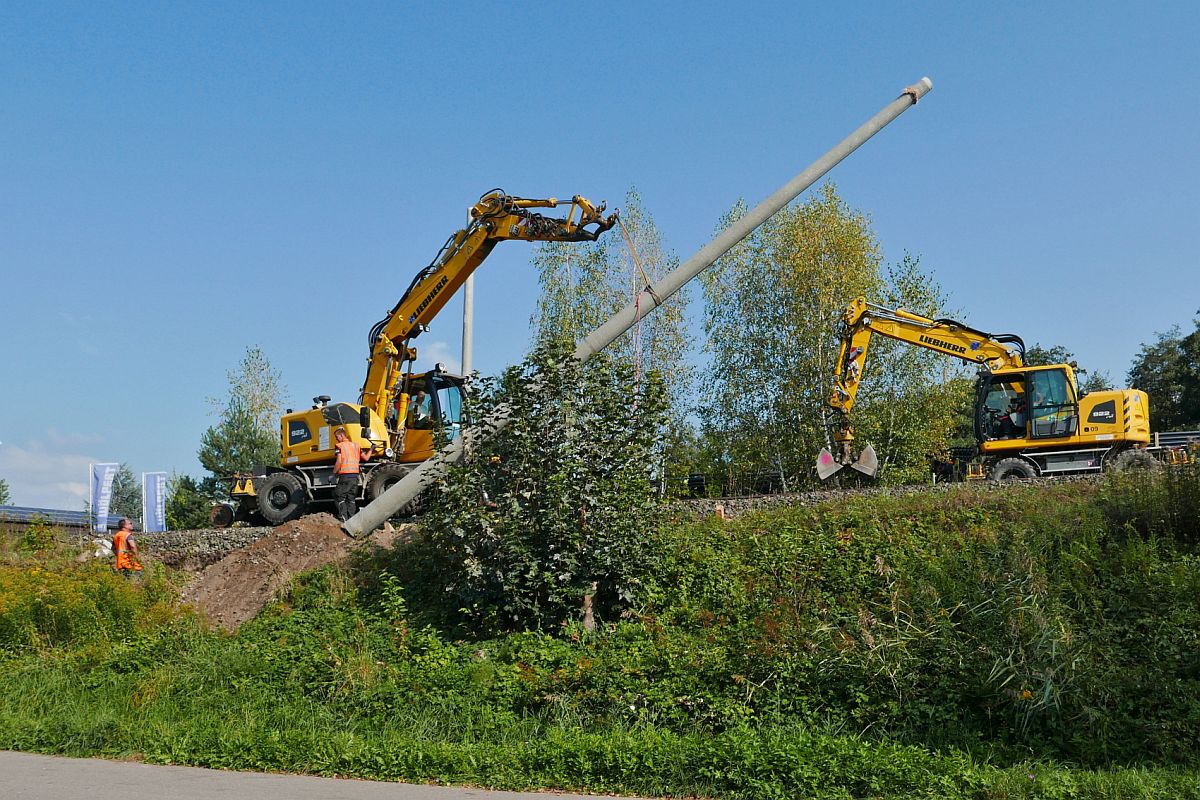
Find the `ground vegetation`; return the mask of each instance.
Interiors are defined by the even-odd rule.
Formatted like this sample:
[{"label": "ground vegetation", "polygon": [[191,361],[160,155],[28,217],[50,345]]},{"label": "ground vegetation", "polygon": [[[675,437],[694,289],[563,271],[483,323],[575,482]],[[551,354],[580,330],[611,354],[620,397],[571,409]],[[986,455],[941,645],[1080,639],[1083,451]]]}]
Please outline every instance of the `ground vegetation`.
[{"label": "ground vegetation", "polygon": [[294,577],[277,602],[230,636],[173,607],[174,579],[154,565],[142,582],[122,579],[101,565],[81,565],[43,536],[10,533],[0,553],[0,656],[9,684],[0,701],[0,747],[44,752],[141,758],[151,762],[481,785],[741,798],[844,797],[1051,798],[1200,797],[1200,760],[1194,736],[1200,713],[1200,565],[1195,520],[1200,512],[1200,472],[1184,468],[1080,482],[843,500],[722,521],[673,518],[652,531],[652,552],[630,605],[587,630],[576,616],[535,630],[467,632],[442,626],[461,599],[424,568],[421,538],[392,550],[361,550],[341,564]]}]

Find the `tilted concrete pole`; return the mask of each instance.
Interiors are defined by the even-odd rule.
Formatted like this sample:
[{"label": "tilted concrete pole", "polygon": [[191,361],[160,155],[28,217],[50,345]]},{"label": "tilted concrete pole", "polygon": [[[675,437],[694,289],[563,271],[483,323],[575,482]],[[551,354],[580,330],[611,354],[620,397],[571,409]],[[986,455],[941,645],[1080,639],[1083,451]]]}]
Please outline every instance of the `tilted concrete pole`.
[{"label": "tilted concrete pole", "polygon": [[[639,314],[643,317],[750,234],[756,228],[826,174],[841,161],[924,96],[933,87],[929,78],[922,78],[814,163],[743,216],[668,275],[578,343],[574,356],[583,362],[609,345],[635,324]],[[426,486],[434,482],[442,465],[459,457],[467,444],[484,441],[507,424],[510,417],[502,413],[493,416],[427,461],[423,463],[344,523],[343,528],[354,537],[371,532],[398,510],[419,496]]]}]

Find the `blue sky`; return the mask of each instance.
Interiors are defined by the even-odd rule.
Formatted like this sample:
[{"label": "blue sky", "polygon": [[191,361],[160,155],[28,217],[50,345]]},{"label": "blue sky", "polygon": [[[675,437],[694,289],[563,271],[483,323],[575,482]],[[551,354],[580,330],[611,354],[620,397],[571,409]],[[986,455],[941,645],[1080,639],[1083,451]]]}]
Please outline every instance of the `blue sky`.
[{"label": "blue sky", "polygon": [[[214,422],[206,398],[225,394],[225,375],[249,345],[260,345],[283,374],[290,405],[302,406],[316,393],[354,400],[364,374],[367,332],[456,227],[475,198],[495,186],[524,196],[581,195],[615,204],[635,185],[671,248],[684,259],[710,239],[718,219],[740,196],[757,203],[917,79],[931,76],[934,92],[831,173],[846,201],[870,214],[888,261],[917,253],[970,324],[1072,349],[1082,363],[1121,379],[1142,342],[1200,311],[1195,240],[1200,216],[1199,5],[1193,3],[833,4],[786,3],[432,4],[380,3],[11,3],[0,8],[0,369],[11,411],[0,422],[0,472],[19,505],[81,508],[89,461],[125,461],[136,471],[202,472],[194,457],[202,431]],[[500,246],[477,275],[476,368],[489,373],[522,359],[537,288],[524,243]],[[425,361],[458,362],[461,304],[452,303],[421,342]]]}]

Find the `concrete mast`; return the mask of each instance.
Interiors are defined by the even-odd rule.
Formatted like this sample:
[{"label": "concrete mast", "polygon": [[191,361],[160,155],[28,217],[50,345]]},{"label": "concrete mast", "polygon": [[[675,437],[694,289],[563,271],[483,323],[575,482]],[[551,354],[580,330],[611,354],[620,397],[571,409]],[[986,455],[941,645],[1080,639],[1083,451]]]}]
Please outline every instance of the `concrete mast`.
[{"label": "concrete mast", "polygon": [[[578,343],[574,356],[583,362],[610,344],[634,325],[639,314],[643,317],[663,302],[814,183],[884,127],[918,102],[933,86],[927,77],[905,88],[901,94],[810,166],[756,206],[673,271]],[[424,488],[435,480],[442,465],[460,457],[466,445],[485,440],[507,425],[511,415],[503,411],[497,413],[420,465],[342,525],[346,532],[355,537],[370,533],[397,511],[420,495]]]}]

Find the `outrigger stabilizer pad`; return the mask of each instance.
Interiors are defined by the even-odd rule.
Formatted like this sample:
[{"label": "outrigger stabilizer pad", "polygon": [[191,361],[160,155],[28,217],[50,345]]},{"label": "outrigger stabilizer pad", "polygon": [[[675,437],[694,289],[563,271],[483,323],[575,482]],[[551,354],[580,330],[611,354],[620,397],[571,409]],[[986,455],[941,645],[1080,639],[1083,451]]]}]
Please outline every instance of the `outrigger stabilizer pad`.
[{"label": "outrigger stabilizer pad", "polygon": [[849,466],[863,474],[873,478],[878,471],[878,458],[872,446],[868,444],[861,452],[857,460],[848,464],[844,464],[835,459],[827,448],[822,448],[817,459],[816,470],[819,478],[823,481],[831,477],[844,467]]}]

